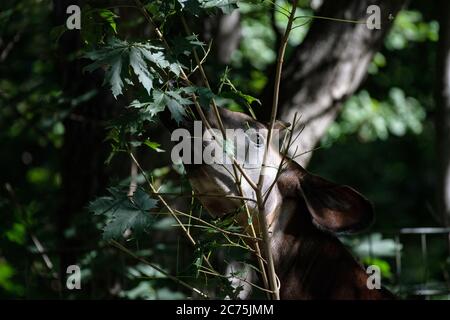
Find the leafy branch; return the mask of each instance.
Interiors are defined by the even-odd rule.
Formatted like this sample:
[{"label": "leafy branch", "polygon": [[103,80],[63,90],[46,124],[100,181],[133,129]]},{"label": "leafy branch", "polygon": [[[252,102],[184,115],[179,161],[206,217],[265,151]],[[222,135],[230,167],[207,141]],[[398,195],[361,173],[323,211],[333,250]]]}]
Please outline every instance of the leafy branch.
[{"label": "leafy branch", "polygon": [[[178,123],[191,112],[189,107],[193,106],[207,129],[212,128],[203,110],[210,106],[218,124],[222,137],[226,136],[224,127],[215,98],[203,66],[210,49],[203,50],[204,55],[201,59],[196,48],[203,48],[203,44],[193,37],[188,25],[181,13],[181,21],[188,37],[183,39],[185,45],[187,40],[189,50],[183,49],[179,50],[176,46],[171,46],[153,19],[148,8],[139,0],[134,0],[136,7],[155,31],[157,37],[160,42],[157,44],[151,41],[131,43],[114,38],[110,39],[104,47],[87,53],[86,57],[94,61],[84,69],[91,72],[98,69],[105,69],[105,81],[110,87],[115,97],[122,94],[125,84],[132,85],[139,81],[150,98],[149,102],[132,101],[129,108],[145,113],[150,120],[167,107],[170,111],[174,120]],[[106,215],[108,219],[104,235],[107,240],[120,237],[130,228],[137,233],[144,231],[151,222],[150,211],[156,208],[158,202],[165,208],[192,245],[198,248],[198,243],[193,237],[190,231],[191,227],[210,230],[220,233],[228,241],[228,245],[240,247],[252,253],[256,257],[265,290],[269,298],[279,299],[279,280],[275,272],[273,259],[269,241],[268,228],[264,206],[266,198],[262,193],[263,173],[266,167],[268,146],[271,142],[278,105],[279,87],[284,56],[290,32],[294,28],[295,14],[298,1],[294,0],[289,16],[288,24],[279,48],[271,118],[261,174],[257,182],[253,181],[238,163],[232,154],[231,156],[234,180],[238,191],[236,198],[242,201],[242,207],[249,221],[248,228],[243,233],[219,227],[193,215],[174,210],[155,188],[129,147],[125,146],[122,150],[127,152],[135,165],[143,175],[150,191],[146,193],[139,188],[130,196],[119,195],[112,190],[112,197],[99,198],[90,207],[95,213]],[[195,15],[198,8],[232,8],[237,1],[215,0],[204,0],[192,1],[178,0],[181,9]],[[253,222],[253,214],[249,208],[241,186],[242,178],[246,181],[256,193],[258,234]],[[180,52],[186,54],[190,50],[193,54],[196,66],[187,76],[186,69],[176,57]],[[196,87],[188,77],[198,71],[205,87]],[[247,101],[253,101],[239,91],[231,84],[232,92]],[[207,256],[201,251],[201,261],[206,261],[209,270],[214,270]],[[157,151],[158,146],[147,140],[145,143]],[[181,217],[190,218],[188,223],[182,222]],[[231,236],[239,237],[239,242],[232,241]],[[277,174],[277,178],[284,162],[284,156]],[[216,137],[219,144],[223,143],[223,139]],[[100,213],[100,209],[106,207],[106,211]],[[199,268],[205,267],[198,263]]]}]

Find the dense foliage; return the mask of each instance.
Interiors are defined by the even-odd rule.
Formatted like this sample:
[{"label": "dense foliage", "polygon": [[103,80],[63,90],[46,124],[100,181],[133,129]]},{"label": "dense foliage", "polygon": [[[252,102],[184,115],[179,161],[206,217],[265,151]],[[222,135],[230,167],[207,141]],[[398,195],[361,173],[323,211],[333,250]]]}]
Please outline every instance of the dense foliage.
[{"label": "dense foliage", "polygon": [[[55,22],[54,7],[50,1],[24,0],[4,0],[0,5],[0,141],[2,148],[0,183],[0,298],[107,298],[116,297],[134,299],[182,298],[193,295],[186,287],[166,277],[168,273],[217,297],[234,296],[227,279],[216,274],[203,259],[208,256],[215,262],[236,257],[248,264],[252,264],[244,245],[231,234],[241,230],[230,221],[214,221],[205,214],[198,202],[188,197],[170,197],[170,204],[186,208],[196,218],[206,220],[210,225],[206,227],[187,217],[183,217],[197,242],[193,248],[176,226],[176,222],[154,193],[188,194],[190,190],[182,167],[170,163],[170,143],[158,117],[167,111],[176,122],[191,116],[192,96],[197,97],[201,106],[208,108],[213,97],[219,106],[250,113],[260,106],[259,98],[268,80],[268,71],[276,59],[276,36],[272,22],[272,7],[264,1],[239,1],[228,0],[128,1],[127,5],[90,2],[82,7],[82,25],[77,50],[65,55],[60,48],[71,32]],[[396,289],[394,232],[403,227],[436,226],[435,209],[434,91],[436,45],[438,37],[437,9],[432,5],[414,1],[398,15],[382,49],[374,57],[366,80],[358,92],[346,102],[337,120],[329,129],[312,159],[310,169],[328,178],[357,187],[375,203],[378,219],[370,234],[344,239],[365,263],[377,263],[391,288]],[[67,174],[67,153],[77,149],[77,142],[67,138],[71,121],[78,121],[87,127],[93,122],[102,128],[101,145],[108,152],[99,154],[92,166],[103,172],[93,185],[77,186],[90,196],[62,225],[68,206],[63,182]],[[403,281],[409,283],[448,282],[449,261],[445,261],[446,242],[436,237],[430,240],[430,255],[426,268],[421,260],[419,239],[409,237],[403,244]],[[203,38],[200,24],[237,8],[241,15],[242,40],[227,65],[221,64],[213,47],[214,40]],[[77,262],[83,271],[83,291],[69,291],[64,288],[66,273],[64,267],[67,260]],[[197,71],[194,52],[202,59],[211,84],[209,89],[197,79],[185,79]],[[83,72],[62,80],[61,57],[69,61],[81,64]],[[275,1],[281,9],[275,15],[275,28],[285,28],[287,20],[282,10],[291,9],[287,1]],[[288,53],[303,40],[308,28],[306,24],[294,30],[289,42]],[[135,153],[145,171],[130,173],[129,153]],[[80,108],[109,115],[99,119],[78,117]],[[300,1],[299,16],[313,13],[308,1]],[[87,83],[86,88],[71,90],[67,83]],[[137,184],[136,191],[129,197],[130,181]],[[156,190],[147,189],[149,180]],[[111,100],[95,100],[103,95]]]}]

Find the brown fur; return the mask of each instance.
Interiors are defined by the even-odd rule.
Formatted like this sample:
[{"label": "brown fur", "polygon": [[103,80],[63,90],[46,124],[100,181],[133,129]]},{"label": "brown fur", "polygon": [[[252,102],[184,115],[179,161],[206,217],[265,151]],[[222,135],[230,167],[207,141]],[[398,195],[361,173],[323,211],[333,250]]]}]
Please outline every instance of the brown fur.
[{"label": "brown fur", "polygon": [[[288,161],[277,181],[275,174],[266,176],[261,191],[268,191],[269,186],[276,181],[275,186],[269,193],[263,210],[269,226],[270,244],[274,258],[276,272],[281,282],[280,294],[282,299],[389,299],[394,297],[386,290],[367,289],[368,276],[365,271],[334,234],[343,232],[350,233],[362,230],[370,225],[374,217],[372,205],[365,197],[350,187],[333,183],[311,174],[292,160]],[[197,193],[230,194],[238,195],[231,167],[226,170],[220,165],[191,165],[186,167],[191,183]],[[242,205],[240,201],[218,196],[214,198],[200,198],[206,209],[215,217],[222,217],[238,210]],[[241,113],[220,109],[220,114],[226,129],[244,128],[244,124],[253,128],[265,129],[267,134],[267,128],[262,124]],[[268,167],[278,167],[282,159],[278,150],[269,146]],[[240,179],[244,197],[254,198],[255,192],[244,179]],[[245,228],[249,228],[247,216],[242,212],[235,217]],[[259,167],[258,170],[247,170],[247,174],[256,184],[260,174]],[[217,119],[209,113],[208,117],[212,127],[218,129]],[[255,215],[255,202],[246,202],[251,212]],[[257,219],[253,219],[255,229],[258,231]]]},{"label": "brown fur", "polygon": [[284,230],[274,230],[282,234],[282,248],[272,248],[278,251],[276,262],[276,271],[281,283],[280,295],[282,299],[393,299],[393,295],[385,289],[368,289],[366,284],[368,276],[363,268],[345,247],[332,233],[320,229],[313,223],[311,214],[303,198],[299,196],[299,165],[291,163],[285,173],[279,178],[278,185],[281,194],[285,195],[283,207],[290,206],[288,210],[281,209],[281,214],[291,214]]}]

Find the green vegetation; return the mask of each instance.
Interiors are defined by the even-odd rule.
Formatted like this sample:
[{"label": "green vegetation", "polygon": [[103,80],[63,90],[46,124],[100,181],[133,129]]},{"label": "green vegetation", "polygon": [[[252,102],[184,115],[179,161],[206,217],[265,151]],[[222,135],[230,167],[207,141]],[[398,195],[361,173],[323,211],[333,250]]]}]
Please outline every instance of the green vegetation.
[{"label": "green vegetation", "polygon": [[[180,299],[193,296],[192,291],[166,275],[170,274],[205,293],[214,288],[215,297],[235,296],[240,292],[231,288],[222,266],[211,268],[236,257],[253,268],[257,268],[240,236],[242,230],[230,220],[214,220],[205,213],[198,201],[190,197],[191,190],[183,168],[170,162],[170,143],[160,118],[166,111],[176,123],[189,116],[196,96],[201,107],[207,110],[214,99],[218,106],[250,113],[263,107],[261,101],[277,53],[275,28],[283,31],[287,23],[285,11],[292,9],[287,1],[276,1],[279,10],[272,18],[272,7],[268,1],[200,0],[127,1],[127,5],[116,5],[114,1],[89,1],[82,9],[82,27],[79,37],[66,30],[50,0],[2,0],[0,11],[0,185],[0,298],[129,299]],[[344,101],[341,111],[314,152],[308,169],[329,179],[356,187],[375,204],[377,220],[370,233],[343,239],[364,263],[379,265],[387,285],[396,291],[394,231],[404,227],[438,226],[436,202],[435,97],[436,61],[439,25],[436,18],[439,11],[435,4],[414,1],[396,17],[392,28],[370,64],[367,78],[353,96]],[[219,62],[213,39],[201,34],[208,18],[230,13],[237,8],[240,12],[242,39],[226,64]],[[450,284],[447,242],[437,236],[431,239],[426,281]],[[419,237],[407,239],[402,247],[404,281],[414,283],[425,282]],[[82,271],[82,291],[65,290],[66,264],[78,263]],[[300,19],[288,43],[287,56],[291,56],[307,35],[310,19]],[[180,216],[196,244],[186,238],[174,216],[157,195],[165,195],[172,206],[184,208],[192,217]],[[211,89],[201,84],[195,55],[199,56],[209,77]],[[297,16],[311,16],[314,12],[307,1],[300,1]],[[132,196],[127,196],[134,183],[136,188]],[[139,161],[130,160],[129,154],[136,155]],[[182,19],[186,20],[189,31],[184,29]],[[68,43],[77,47],[67,51]]]}]

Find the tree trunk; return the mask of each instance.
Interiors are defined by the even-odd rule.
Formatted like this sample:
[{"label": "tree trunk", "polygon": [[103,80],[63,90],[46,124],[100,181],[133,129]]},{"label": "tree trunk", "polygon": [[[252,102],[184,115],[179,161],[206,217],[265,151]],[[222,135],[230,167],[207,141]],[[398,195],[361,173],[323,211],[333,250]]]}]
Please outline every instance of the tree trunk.
[{"label": "tree trunk", "polygon": [[203,30],[198,30],[201,32],[203,40],[206,42],[213,40],[212,54],[214,57],[213,61],[216,61],[220,64],[229,64],[233,53],[239,46],[242,34],[241,33],[240,13],[239,10],[235,10],[230,14],[222,14],[218,16],[208,16],[203,23]]},{"label": "tree trunk", "polygon": [[450,19],[450,3],[446,0],[441,0],[439,3],[440,12],[439,23],[440,28],[439,33],[439,38],[437,62],[437,85],[436,100],[437,104],[436,123],[436,132],[438,159],[438,211],[444,225],[450,226]]},{"label": "tree trunk", "polygon": [[[301,116],[301,121],[305,126],[304,130],[291,149],[291,153],[297,148],[299,154],[313,149],[326,132],[328,127],[335,119],[339,111],[342,102],[356,91],[365,77],[369,63],[382,44],[394,17],[405,2],[404,0],[366,0],[360,1],[338,0],[336,1],[326,1],[320,7],[316,15],[326,17],[351,20],[366,21],[368,17],[367,8],[371,5],[376,5],[380,7],[381,19],[381,29],[370,30],[364,22],[359,24],[318,19],[314,21],[303,43],[296,48],[290,60],[286,65],[283,72],[280,93],[278,117],[288,122],[292,121],[295,113]],[[263,110],[259,117],[264,120],[268,120],[273,96],[273,77],[271,77],[267,93],[263,98]],[[294,160],[304,165],[308,162],[311,156],[311,151]]]},{"label": "tree trunk", "polygon": [[[61,254],[60,259],[60,277],[65,276],[68,265],[76,263],[77,258],[71,249],[87,244],[85,236],[79,234],[69,239],[64,235],[68,228],[75,225],[76,218],[80,218],[80,214],[84,212],[89,201],[106,187],[108,176],[104,164],[109,151],[109,146],[103,142],[107,134],[102,122],[111,118],[117,104],[108,89],[102,87],[102,74],[83,74],[82,69],[86,63],[81,60],[74,58],[75,54],[81,47],[80,33],[76,29],[64,33],[59,42],[57,64],[59,71],[61,86],[68,101],[65,109],[70,111],[64,122],[65,131],[64,136],[64,144],[61,151],[61,174],[62,182],[60,199],[61,203],[57,218],[57,229]],[[55,25],[64,25],[68,16],[65,9],[70,5],[80,5],[81,1],[69,0],[53,0]],[[73,107],[71,104],[74,98],[79,97],[96,88],[100,88],[92,98]]]}]

